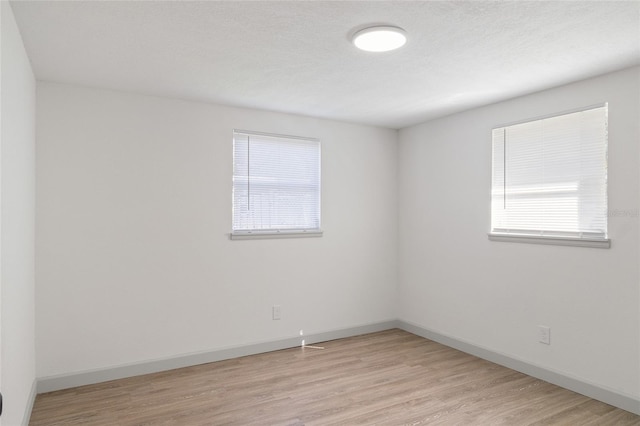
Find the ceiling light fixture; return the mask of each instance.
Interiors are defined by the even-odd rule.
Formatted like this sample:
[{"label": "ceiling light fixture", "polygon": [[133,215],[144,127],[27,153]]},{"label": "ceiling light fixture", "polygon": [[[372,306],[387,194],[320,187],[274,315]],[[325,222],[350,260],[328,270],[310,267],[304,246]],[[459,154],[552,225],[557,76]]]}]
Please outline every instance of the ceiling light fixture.
[{"label": "ceiling light fixture", "polygon": [[355,46],[362,50],[372,52],[384,52],[394,50],[400,48],[405,44],[407,39],[404,30],[400,28],[391,26],[374,26],[360,30],[353,35],[352,40]]}]

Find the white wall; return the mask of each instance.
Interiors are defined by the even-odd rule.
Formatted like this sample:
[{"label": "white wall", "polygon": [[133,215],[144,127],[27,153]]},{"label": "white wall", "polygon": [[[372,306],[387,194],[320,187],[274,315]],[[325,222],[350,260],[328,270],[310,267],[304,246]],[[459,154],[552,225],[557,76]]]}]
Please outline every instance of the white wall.
[{"label": "white wall", "polygon": [[[308,334],[395,319],[397,211],[396,199],[397,131],[275,113],[39,82],[37,110],[37,242],[36,246],[37,374],[40,378],[296,336],[301,328]],[[322,238],[230,241],[231,213],[232,134],[234,128],[321,138],[322,146]],[[271,321],[271,305],[282,305],[282,321]]]},{"label": "white wall", "polygon": [[[401,320],[637,399],[640,395],[639,228],[639,117],[640,69],[634,68],[450,116],[400,131],[399,160],[399,314]],[[600,249],[492,242],[487,239],[490,221],[491,128],[498,125],[603,102],[609,102],[609,209],[632,216],[613,216],[608,220],[612,249]],[[550,325],[552,345],[547,346],[537,342],[537,325]]]},{"label": "white wall", "polygon": [[35,80],[9,3],[3,0],[0,4],[1,24],[1,70],[0,93],[1,102],[0,163],[0,232],[0,292],[1,296],[0,309],[1,314],[0,339],[1,352],[0,359],[0,379],[4,402],[4,411],[0,419],[3,425],[13,426],[27,421],[32,401],[32,388],[35,377],[34,312],[34,222],[35,178]]}]

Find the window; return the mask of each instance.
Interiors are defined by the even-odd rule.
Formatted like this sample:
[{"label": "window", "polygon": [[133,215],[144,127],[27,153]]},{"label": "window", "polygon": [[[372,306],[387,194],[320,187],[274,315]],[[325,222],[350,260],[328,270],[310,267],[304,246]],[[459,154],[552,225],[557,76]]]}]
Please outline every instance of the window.
[{"label": "window", "polygon": [[493,165],[490,239],[494,240],[602,247],[609,247],[607,236],[607,104],[580,111],[521,123],[493,129]]},{"label": "window", "polygon": [[320,142],[314,139],[241,131],[234,131],[233,140],[233,213],[232,238],[267,238],[323,235],[320,229]]}]

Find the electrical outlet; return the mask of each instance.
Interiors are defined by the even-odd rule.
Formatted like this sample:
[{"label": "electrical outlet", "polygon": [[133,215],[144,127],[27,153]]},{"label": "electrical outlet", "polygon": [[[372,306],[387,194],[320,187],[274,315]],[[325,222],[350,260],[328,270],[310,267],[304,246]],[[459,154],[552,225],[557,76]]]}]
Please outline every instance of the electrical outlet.
[{"label": "electrical outlet", "polygon": [[280,320],[281,318],[281,306],[279,305],[273,305],[272,310],[272,320]]},{"label": "electrical outlet", "polygon": [[550,345],[550,327],[546,326],[539,325],[538,328],[539,342],[548,345]]}]

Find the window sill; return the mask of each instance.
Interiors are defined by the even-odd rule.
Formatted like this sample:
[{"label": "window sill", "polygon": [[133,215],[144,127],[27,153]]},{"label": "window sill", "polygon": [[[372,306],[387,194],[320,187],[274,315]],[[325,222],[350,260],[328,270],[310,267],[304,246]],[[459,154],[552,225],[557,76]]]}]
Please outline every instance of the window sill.
[{"label": "window sill", "polygon": [[538,244],[556,245],[598,248],[602,248],[607,249],[611,247],[611,243],[610,239],[586,239],[562,237],[540,236],[526,235],[504,234],[489,233],[488,237],[490,241]]},{"label": "window sill", "polygon": [[230,240],[267,239],[297,238],[304,238],[323,237],[323,230],[283,230],[281,231],[238,231],[230,233]]}]

